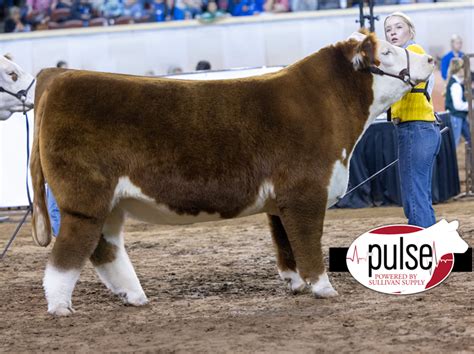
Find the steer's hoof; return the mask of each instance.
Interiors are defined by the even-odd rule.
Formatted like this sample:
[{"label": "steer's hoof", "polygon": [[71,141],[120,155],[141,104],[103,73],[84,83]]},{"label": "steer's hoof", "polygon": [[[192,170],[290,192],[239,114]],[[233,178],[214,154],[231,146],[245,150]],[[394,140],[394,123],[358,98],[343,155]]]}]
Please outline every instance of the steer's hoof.
[{"label": "steer's hoof", "polygon": [[306,287],[306,283],[300,276],[297,272],[292,271],[288,270],[289,271],[279,271],[279,274],[282,279],[288,283],[288,287],[290,291],[294,294],[296,294],[300,293],[304,291]]},{"label": "steer's hoof", "polygon": [[327,287],[320,289],[316,290],[312,289],[312,292],[315,297],[320,298],[326,298],[335,297],[339,295],[337,291],[331,287]]},{"label": "steer's hoof", "polygon": [[301,279],[297,279],[299,280],[289,281],[288,286],[290,291],[294,294],[302,293],[305,289],[306,287],[306,283]]},{"label": "steer's hoof", "polygon": [[72,315],[75,311],[72,307],[60,306],[56,306],[56,307],[48,309],[48,313],[54,316],[60,317],[64,317]]},{"label": "steer's hoof", "polygon": [[318,298],[328,298],[338,296],[337,292],[332,286],[327,275],[327,273],[323,273],[319,278],[318,281],[311,286],[313,295]]},{"label": "steer's hoof", "polygon": [[148,300],[145,294],[143,293],[131,293],[125,294],[127,293],[121,293],[120,296],[124,302],[125,304],[133,306],[142,306],[148,304]]}]

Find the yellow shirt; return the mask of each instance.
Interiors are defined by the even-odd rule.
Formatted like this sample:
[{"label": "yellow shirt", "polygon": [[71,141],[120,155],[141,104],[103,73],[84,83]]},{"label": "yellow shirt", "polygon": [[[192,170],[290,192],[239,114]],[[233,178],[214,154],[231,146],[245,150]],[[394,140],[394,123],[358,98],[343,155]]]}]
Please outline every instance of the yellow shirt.
[{"label": "yellow shirt", "polygon": [[[392,119],[397,119],[401,122],[414,121],[435,121],[433,105],[432,100],[428,101],[426,97],[423,93],[415,93],[409,92],[403,97],[391,106],[391,111]],[[420,54],[425,54],[424,48],[416,44],[412,44],[407,47],[407,50]],[[429,84],[427,82],[423,82],[414,87],[422,89]]]}]

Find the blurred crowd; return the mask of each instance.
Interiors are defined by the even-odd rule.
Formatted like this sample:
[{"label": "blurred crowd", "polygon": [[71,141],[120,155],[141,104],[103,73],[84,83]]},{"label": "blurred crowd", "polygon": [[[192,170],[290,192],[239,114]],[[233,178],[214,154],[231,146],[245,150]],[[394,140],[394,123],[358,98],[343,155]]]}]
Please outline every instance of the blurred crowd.
[{"label": "blurred crowd", "polygon": [[[311,11],[327,9],[333,9],[357,6],[359,0],[0,0],[0,8],[4,8],[4,32],[26,32],[36,30],[100,26],[150,22],[159,22],[175,20],[198,19],[203,22],[212,22],[227,16],[249,16],[267,13],[278,13],[294,11]],[[398,4],[403,4],[419,2],[432,2],[436,0],[375,0],[375,5]]]}]

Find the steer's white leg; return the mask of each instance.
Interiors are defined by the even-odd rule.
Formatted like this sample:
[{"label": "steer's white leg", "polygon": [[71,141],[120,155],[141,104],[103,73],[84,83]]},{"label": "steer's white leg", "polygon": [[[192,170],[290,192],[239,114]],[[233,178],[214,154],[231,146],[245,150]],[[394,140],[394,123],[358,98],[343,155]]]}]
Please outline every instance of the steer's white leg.
[{"label": "steer's white leg", "polygon": [[311,284],[311,288],[312,292],[316,297],[325,298],[331,297],[338,296],[338,295],[337,291],[333,288],[329,280],[328,276],[326,272],[324,272],[315,283]]},{"label": "steer's white leg", "polygon": [[112,211],[105,223],[100,241],[91,259],[100,278],[105,285],[115,294],[121,297],[125,303],[136,306],[145,305],[148,301],[125,249],[122,228],[124,219],[123,212],[117,208]]},{"label": "steer's white leg", "polygon": [[74,312],[71,301],[72,293],[76,283],[79,278],[80,273],[80,269],[65,270],[61,270],[50,263],[48,263],[46,269],[43,284],[48,305],[48,313],[58,316],[68,316]]},{"label": "steer's white leg", "polygon": [[71,213],[63,211],[60,231],[57,239],[53,247],[52,253],[46,268],[43,284],[48,305],[48,312],[53,315],[60,316],[66,316],[73,313],[71,298],[75,285],[79,277],[82,268],[86,260],[90,257],[97,245],[102,227],[100,220],[93,217],[80,214],[79,212]]},{"label": "steer's white leg", "polygon": [[299,274],[297,272],[289,270],[285,271],[281,271],[279,268],[278,272],[282,280],[287,281],[289,290],[295,294],[302,292],[306,288],[306,284]]}]

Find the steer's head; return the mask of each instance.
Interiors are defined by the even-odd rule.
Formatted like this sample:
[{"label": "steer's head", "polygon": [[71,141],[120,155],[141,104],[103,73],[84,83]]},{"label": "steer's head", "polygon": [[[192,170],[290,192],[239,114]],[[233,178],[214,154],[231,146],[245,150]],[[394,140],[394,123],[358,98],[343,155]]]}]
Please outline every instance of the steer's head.
[{"label": "steer's head", "polygon": [[[373,73],[373,82],[374,102],[371,108],[371,115],[378,115],[387,110],[390,106],[401,98],[415,86],[420,83],[428,80],[434,69],[434,61],[431,56],[424,54],[418,54],[393,45],[383,40],[379,40],[372,34],[367,35],[357,32],[351,35],[348,39],[358,41],[352,56],[352,62],[355,70],[371,70]],[[401,79],[387,75],[387,74],[398,76],[405,79],[405,81]],[[409,57],[407,60],[407,52]]]},{"label": "steer's head", "polygon": [[[7,91],[16,94],[20,91],[28,89],[34,78],[33,76],[25,72],[15,63],[3,56],[0,56],[0,87]],[[23,112],[23,104],[21,100],[6,92],[0,92],[0,120],[6,120],[15,112]],[[29,90],[26,96],[24,104],[27,110],[33,108],[34,96],[34,84]]]}]

